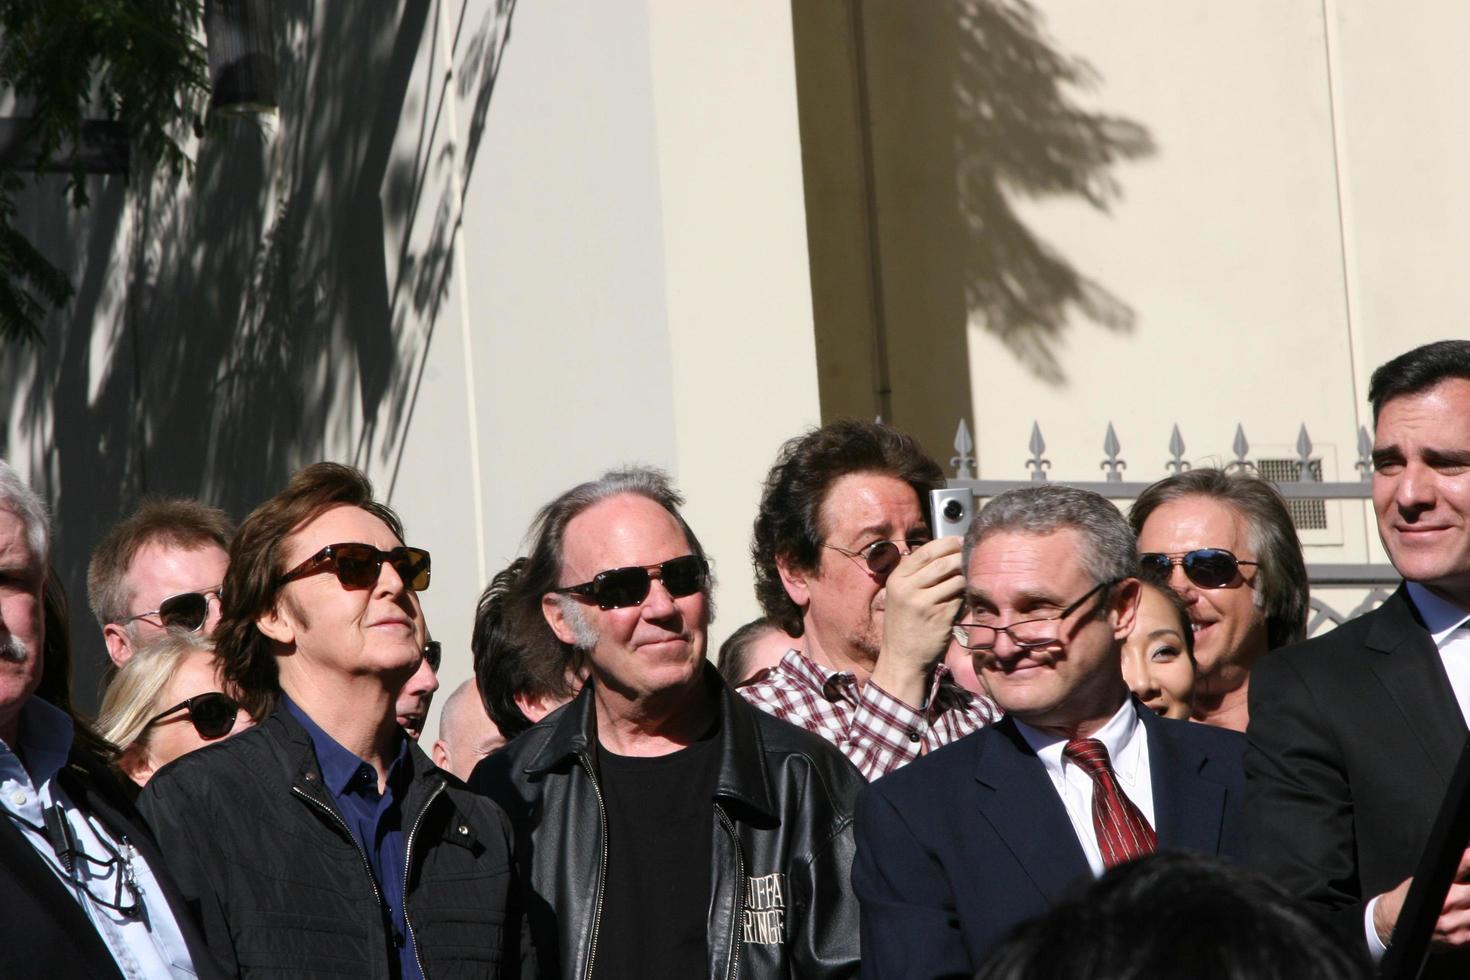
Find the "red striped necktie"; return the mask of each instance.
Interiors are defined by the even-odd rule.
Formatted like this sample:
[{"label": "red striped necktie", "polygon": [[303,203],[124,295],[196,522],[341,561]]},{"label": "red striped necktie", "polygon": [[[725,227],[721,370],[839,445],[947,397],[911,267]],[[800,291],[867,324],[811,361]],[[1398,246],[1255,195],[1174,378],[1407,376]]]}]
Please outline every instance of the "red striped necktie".
[{"label": "red striped necktie", "polygon": [[1118,787],[1106,747],[1098,739],[1073,739],[1066,744],[1063,754],[1077,765],[1093,780],[1092,809],[1094,827],[1105,867],[1110,868],[1152,853],[1156,847],[1156,833],[1139,809]]}]

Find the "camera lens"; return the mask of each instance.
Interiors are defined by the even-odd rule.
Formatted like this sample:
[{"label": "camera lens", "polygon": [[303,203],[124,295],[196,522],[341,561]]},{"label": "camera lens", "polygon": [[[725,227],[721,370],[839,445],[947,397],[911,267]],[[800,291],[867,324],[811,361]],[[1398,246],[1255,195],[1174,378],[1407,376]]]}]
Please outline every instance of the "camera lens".
[{"label": "camera lens", "polygon": [[948,500],[943,507],[943,516],[946,521],[951,523],[956,522],[963,516],[964,511],[963,506],[959,500]]}]

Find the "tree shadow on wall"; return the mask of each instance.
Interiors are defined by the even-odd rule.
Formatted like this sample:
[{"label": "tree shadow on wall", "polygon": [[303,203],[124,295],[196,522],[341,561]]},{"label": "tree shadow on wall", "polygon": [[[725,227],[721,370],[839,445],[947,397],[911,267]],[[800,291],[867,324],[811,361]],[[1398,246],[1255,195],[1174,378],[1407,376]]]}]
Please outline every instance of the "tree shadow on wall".
[{"label": "tree shadow on wall", "polygon": [[1101,78],[1086,61],[1059,51],[1046,35],[1041,14],[1024,0],[949,0],[956,41],[951,79],[958,112],[955,142],[959,215],[965,228],[965,296],[971,319],[996,336],[1038,377],[1055,384],[1066,380],[1056,352],[1072,310],[1111,331],[1127,331],[1134,325],[1134,312],[1124,301],[1071,264],[1066,257],[1031,232],[1016,214],[1011,197],[1078,196],[1105,214],[1121,192],[1112,170],[1115,163],[1149,156],[1156,148],[1146,128],[1132,120],[1082,108],[1067,91],[1097,87]]},{"label": "tree shadow on wall", "polygon": [[[84,594],[86,562],[99,537],[146,492],[195,496],[241,516],[282,486],[296,467],[330,455],[379,472],[395,469],[453,267],[460,211],[510,27],[514,0],[475,5],[484,14],[471,22],[469,6],[418,0],[360,5],[350,18],[307,0],[275,0],[279,126],[272,137],[247,120],[227,120],[199,145],[193,182],[178,191],[143,179],[99,197],[91,210],[72,214],[42,182],[27,198],[28,218],[48,233],[46,249],[80,283],[77,296],[48,329],[49,346],[35,351],[6,350],[0,377],[29,457],[24,463],[55,508],[59,531],[53,558],[74,600]],[[103,649],[81,601],[73,601],[79,702],[87,706]],[[467,133],[454,130],[455,99],[472,106]],[[0,455],[19,453],[0,427]]]}]

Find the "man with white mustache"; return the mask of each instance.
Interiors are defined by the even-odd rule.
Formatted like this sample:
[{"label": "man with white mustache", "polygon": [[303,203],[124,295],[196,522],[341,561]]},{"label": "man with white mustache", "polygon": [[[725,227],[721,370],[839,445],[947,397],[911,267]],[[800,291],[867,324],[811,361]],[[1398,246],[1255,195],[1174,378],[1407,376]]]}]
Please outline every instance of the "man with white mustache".
[{"label": "man with white mustache", "polygon": [[101,741],[84,724],[40,695],[48,659],[54,685],[64,674],[59,647],[47,645],[44,613],[50,530],[44,505],[7,464],[0,460],[0,809],[0,893],[7,897],[5,916],[0,917],[0,975],[196,977],[215,976],[205,945],[152,840],[107,761],[85,747]]}]

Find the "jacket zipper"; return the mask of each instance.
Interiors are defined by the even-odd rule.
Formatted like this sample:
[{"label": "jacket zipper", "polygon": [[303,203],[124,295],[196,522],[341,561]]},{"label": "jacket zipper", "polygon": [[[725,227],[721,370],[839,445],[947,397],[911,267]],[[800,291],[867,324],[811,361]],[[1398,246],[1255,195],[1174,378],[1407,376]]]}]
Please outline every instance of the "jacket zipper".
[{"label": "jacket zipper", "polygon": [[298,787],[293,785],[292,792],[313,805],[326,814],[340,826],[353,845],[354,850],[358,853],[380,908],[385,910],[386,906],[365,853],[343,818],[328,806],[313,798]]},{"label": "jacket zipper", "polygon": [[727,972],[727,980],[736,980],[738,973],[740,945],[738,938],[741,930],[744,906],[742,894],[745,877],[743,855],[735,826],[717,801],[714,806],[720,821],[731,838],[736,857],[735,899],[733,907],[730,941],[729,966]]},{"label": "jacket zipper", "polygon": [[591,931],[591,940],[584,980],[591,980],[597,947],[607,870],[607,817],[604,800],[593,768],[585,755],[579,755],[579,760],[589,776],[598,804],[601,819],[600,830],[600,873],[598,881]]},{"label": "jacket zipper", "polygon": [[407,884],[410,874],[414,837],[428,809],[445,788],[443,783],[439,783],[431,793],[417,814],[406,839],[404,875],[404,916],[408,935],[421,976],[427,980],[428,976],[421,959],[407,904]]}]

